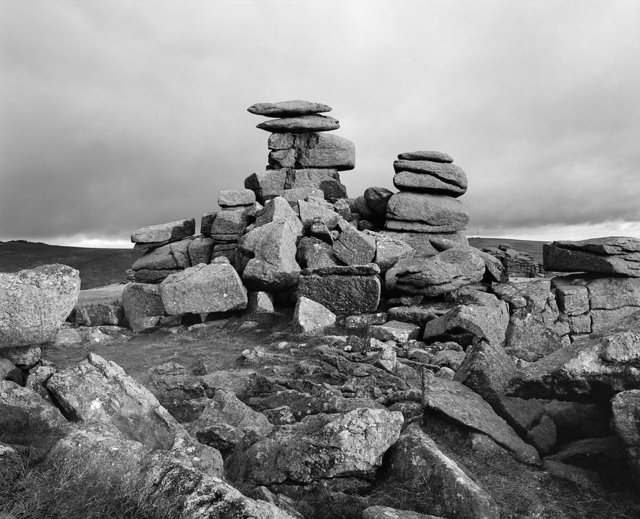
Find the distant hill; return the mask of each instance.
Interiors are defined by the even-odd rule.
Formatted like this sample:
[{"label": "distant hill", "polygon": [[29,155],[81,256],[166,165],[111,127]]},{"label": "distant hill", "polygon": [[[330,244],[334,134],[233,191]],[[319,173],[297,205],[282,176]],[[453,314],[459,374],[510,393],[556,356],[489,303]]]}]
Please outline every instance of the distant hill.
[{"label": "distant hill", "polygon": [[16,241],[0,242],[0,272],[14,272],[46,264],[57,263],[68,265],[80,271],[82,286],[82,290],[126,281],[126,271],[142,253],[128,249],[94,248],[68,247],[18,240]]},{"label": "distant hill", "polygon": [[[50,263],[60,263],[68,265],[79,270],[82,282],[82,289],[89,289],[126,281],[126,271],[142,253],[129,249],[89,248],[60,246],[17,240],[18,241],[0,242],[0,272],[13,272]],[[543,242],[500,238],[469,238],[469,243],[477,248],[497,246],[501,244],[508,244],[517,250],[529,253],[538,262],[542,263],[542,246]]]}]

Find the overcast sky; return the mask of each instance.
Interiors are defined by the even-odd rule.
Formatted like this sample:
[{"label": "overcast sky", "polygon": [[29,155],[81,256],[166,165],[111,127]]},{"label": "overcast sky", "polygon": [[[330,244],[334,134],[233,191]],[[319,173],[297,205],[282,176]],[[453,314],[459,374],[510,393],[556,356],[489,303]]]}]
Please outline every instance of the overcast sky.
[{"label": "overcast sky", "polygon": [[467,173],[470,189],[461,199],[472,213],[467,235],[568,239],[617,234],[640,237],[640,4],[637,0],[363,1],[230,1],[0,0],[1,68],[0,240],[23,239],[69,244],[127,244],[131,231],[142,226],[199,215],[215,210],[218,190],[243,187],[244,178],[266,166],[268,133],[254,127],[264,119],[245,111],[254,102],[304,99],[329,104],[342,126],[336,133],[355,142],[357,168],[341,175],[351,197],[372,185],[392,188],[393,162],[399,152],[428,149],[447,151]]}]

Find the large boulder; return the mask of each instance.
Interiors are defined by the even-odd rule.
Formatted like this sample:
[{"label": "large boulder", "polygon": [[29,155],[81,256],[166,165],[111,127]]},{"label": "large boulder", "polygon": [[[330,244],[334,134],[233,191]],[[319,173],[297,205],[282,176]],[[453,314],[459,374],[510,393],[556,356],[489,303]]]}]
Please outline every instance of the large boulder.
[{"label": "large boulder", "polygon": [[347,265],[362,265],[371,263],[376,254],[376,240],[371,236],[357,230],[344,220],[339,223],[340,233],[333,246],[334,253],[341,261]]},{"label": "large boulder", "polygon": [[499,519],[500,511],[494,500],[460,467],[440,450],[435,442],[415,422],[405,429],[399,439],[389,451],[385,474],[389,481],[402,484],[407,483],[419,484],[422,488],[434,501],[434,506],[439,514],[462,519]]},{"label": "large boulder", "polygon": [[640,368],[636,367],[640,361],[640,312],[636,312],[620,321],[613,327],[563,347],[524,368],[511,380],[510,391],[515,395],[527,398],[537,397],[541,398],[556,397],[575,399],[590,397],[602,398],[611,397],[614,393],[640,387]]},{"label": "large boulder", "polygon": [[604,237],[579,241],[556,241],[549,245],[545,245],[543,251],[545,269],[551,271],[578,272],[587,272],[611,275],[620,275],[630,277],[640,277],[640,239],[628,237]]},{"label": "large boulder", "polygon": [[236,271],[225,258],[218,258],[208,265],[202,264],[189,268],[169,276],[159,285],[159,292],[166,312],[170,315],[181,315],[187,313],[199,313],[222,312],[246,309],[248,301],[247,293]]},{"label": "large boulder", "polygon": [[395,193],[389,200],[387,207],[387,220],[385,227],[390,230],[394,230],[438,233],[465,230],[469,220],[468,211],[462,203],[456,199],[448,196],[409,192]]},{"label": "large boulder", "polygon": [[222,467],[222,460],[219,452],[213,448],[200,444],[172,417],[151,392],[128,376],[120,366],[97,355],[92,353],[74,367],[56,372],[46,381],[46,386],[52,397],[68,416],[87,425],[100,424],[119,431],[127,439],[138,441],[152,450],[169,450],[186,461],[213,474],[220,475]]},{"label": "large boulder", "polygon": [[405,171],[436,178],[453,185],[466,189],[467,187],[467,179],[464,170],[458,166],[450,163],[446,163],[427,160],[410,160],[400,159],[395,161],[393,165],[396,173]]},{"label": "large boulder", "polygon": [[256,125],[257,128],[274,133],[293,133],[316,132],[330,131],[340,128],[339,121],[331,117],[314,114],[312,115],[297,116],[268,120]]},{"label": "large boulder", "polygon": [[191,236],[195,233],[195,219],[189,219],[176,221],[144,227],[138,229],[131,234],[131,241],[134,243],[148,244],[175,241]]},{"label": "large boulder", "polygon": [[427,192],[433,194],[449,195],[455,198],[460,196],[466,192],[466,181],[465,188],[453,182],[450,182],[428,174],[423,174],[407,171],[400,171],[394,175],[393,182],[395,187],[401,190],[420,192]]},{"label": "large boulder", "polygon": [[52,264],[13,273],[0,273],[0,349],[12,347],[42,344],[54,340],[59,329],[76,305],[80,289],[80,276],[78,271],[68,266],[59,264]]},{"label": "large boulder", "polygon": [[481,256],[471,248],[452,248],[427,258],[407,258],[399,260],[386,274],[385,278],[387,290],[396,290],[402,293],[436,296],[451,292],[466,285],[477,283],[483,278],[485,270],[485,264]]},{"label": "large boulder", "polygon": [[539,465],[540,460],[536,449],[522,440],[503,418],[497,415],[490,405],[479,395],[461,383],[436,377],[430,373],[426,373],[426,389],[423,400],[426,416],[433,412],[438,416],[445,415],[454,421],[488,435],[497,443],[512,453],[517,460],[528,464]]},{"label": "large boulder", "polygon": [[318,134],[310,133],[303,136],[297,136],[296,142],[297,152],[295,166],[301,168],[333,168],[339,170],[349,170],[355,168],[355,147],[353,143],[347,139],[336,135],[328,134]]},{"label": "large boulder", "polygon": [[376,310],[380,301],[381,285],[378,275],[380,271],[376,264],[369,265],[324,267],[303,270],[298,283],[297,293],[298,297],[306,297],[324,306],[337,315],[345,315],[370,313]]},{"label": "large boulder", "polygon": [[228,476],[234,481],[262,485],[285,482],[308,483],[318,479],[358,475],[371,475],[382,462],[382,457],[389,447],[398,439],[403,422],[402,414],[381,409],[360,408],[341,414],[319,414],[307,417],[293,425],[281,426],[249,447],[236,449],[229,465]]}]

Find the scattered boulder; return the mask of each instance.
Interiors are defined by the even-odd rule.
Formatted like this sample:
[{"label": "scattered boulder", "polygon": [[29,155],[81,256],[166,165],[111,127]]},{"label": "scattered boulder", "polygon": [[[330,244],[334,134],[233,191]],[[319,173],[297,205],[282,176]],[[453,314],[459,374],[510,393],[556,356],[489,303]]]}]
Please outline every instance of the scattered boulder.
[{"label": "scattered boulder", "polygon": [[333,250],[337,258],[347,265],[364,265],[372,262],[376,253],[376,240],[371,236],[357,230],[347,223],[343,221],[339,226],[341,231],[338,238],[334,243]]},{"label": "scattered boulder", "polygon": [[44,344],[55,339],[56,334],[76,304],[80,289],[80,277],[78,271],[66,265],[52,264],[13,273],[0,273],[0,349],[21,346]]},{"label": "scattered boulder", "polygon": [[412,339],[416,339],[418,336],[420,331],[420,327],[416,325],[399,321],[390,321],[383,324],[374,325],[369,328],[369,337],[384,341],[394,341],[400,343],[405,343]]},{"label": "scattered boulder", "polygon": [[234,268],[230,265],[226,259],[219,258],[209,265],[202,264],[183,270],[166,278],[159,286],[159,291],[165,311],[170,315],[181,315],[187,313],[199,313],[222,312],[245,309],[248,303],[247,292]]}]

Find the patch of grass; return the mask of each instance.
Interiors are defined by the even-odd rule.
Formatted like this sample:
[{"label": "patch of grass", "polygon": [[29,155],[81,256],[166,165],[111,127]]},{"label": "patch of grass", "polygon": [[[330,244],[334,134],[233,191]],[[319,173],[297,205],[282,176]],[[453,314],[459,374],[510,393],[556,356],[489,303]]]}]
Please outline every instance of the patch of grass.
[{"label": "patch of grass", "polygon": [[0,478],[0,512],[12,514],[16,519],[72,519],[76,518],[89,519],[170,519],[168,512],[158,512],[140,502],[133,489],[125,487],[124,483],[110,479],[97,479],[83,472],[82,466],[68,468],[42,463],[33,466],[26,457],[16,472],[16,478]]}]

